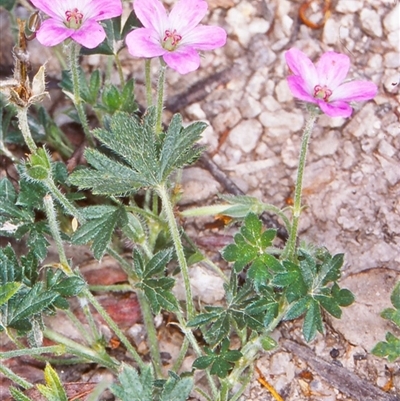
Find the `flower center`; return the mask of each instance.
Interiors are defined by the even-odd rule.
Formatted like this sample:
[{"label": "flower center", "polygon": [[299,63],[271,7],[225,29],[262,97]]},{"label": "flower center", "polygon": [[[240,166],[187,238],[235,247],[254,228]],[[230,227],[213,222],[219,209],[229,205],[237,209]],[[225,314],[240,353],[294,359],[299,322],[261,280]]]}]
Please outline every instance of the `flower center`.
[{"label": "flower center", "polygon": [[173,31],[169,30],[165,30],[165,35],[163,39],[163,43],[162,45],[166,50],[171,51],[175,50],[178,44],[181,40],[182,36],[177,33],[175,29]]},{"label": "flower center", "polygon": [[65,13],[66,19],[66,23],[65,25],[69,28],[74,29],[78,29],[82,25],[83,15],[77,8],[75,8],[71,10],[67,10]]},{"label": "flower center", "polygon": [[329,98],[332,94],[332,90],[331,90],[326,86],[316,85],[314,88],[314,97],[317,98],[323,99],[326,102],[330,101],[329,100]]}]

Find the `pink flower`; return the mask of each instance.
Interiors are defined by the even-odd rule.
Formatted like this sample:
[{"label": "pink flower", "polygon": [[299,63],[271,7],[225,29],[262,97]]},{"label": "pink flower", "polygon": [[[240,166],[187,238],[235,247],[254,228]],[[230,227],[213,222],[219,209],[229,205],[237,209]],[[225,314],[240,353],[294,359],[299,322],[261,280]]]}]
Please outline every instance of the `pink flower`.
[{"label": "pink flower", "polygon": [[161,56],[169,67],[183,74],[196,70],[200,64],[200,58],[197,50],[211,50],[223,46],[226,42],[226,33],[222,28],[202,25],[197,25],[206,14],[208,6],[205,0],[179,0],[168,15],[160,0],[135,0],[133,4],[134,10],[144,27],[136,29],[129,33],[126,38],[126,43],[131,56],[138,57],[151,58]]},{"label": "pink flower", "polygon": [[122,14],[122,5],[121,0],[31,0],[35,7],[36,7],[51,17],[44,21],[37,33],[37,38],[42,45],[47,46],[55,46],[69,37],[84,47],[92,49],[99,45],[106,37],[105,31],[98,21],[112,18]]},{"label": "pink flower", "polygon": [[377,92],[377,87],[374,83],[366,81],[353,81],[342,83],[346,77],[350,67],[350,61],[348,56],[333,52],[327,52],[323,54],[318,62],[314,65],[310,59],[302,52],[296,48],[292,48],[284,54],[288,65],[293,74],[287,78],[289,87],[292,93],[295,97],[304,101],[318,105],[321,110],[330,117],[349,117],[352,113],[352,109],[348,102],[355,101],[365,101],[373,98]]}]

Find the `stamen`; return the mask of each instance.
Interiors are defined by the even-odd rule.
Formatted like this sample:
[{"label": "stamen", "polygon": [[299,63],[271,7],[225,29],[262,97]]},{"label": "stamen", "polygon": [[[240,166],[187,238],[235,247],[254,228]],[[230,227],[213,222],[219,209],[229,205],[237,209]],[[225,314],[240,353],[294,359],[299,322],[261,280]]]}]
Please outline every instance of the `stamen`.
[{"label": "stamen", "polygon": [[332,94],[332,90],[331,90],[326,86],[316,85],[314,88],[314,97],[317,98],[323,99],[326,102],[330,101],[329,100],[329,98]]},{"label": "stamen", "polygon": [[182,36],[177,33],[175,28],[173,31],[169,30],[165,30],[165,35],[163,39],[163,43],[164,41],[163,47],[167,49],[168,50],[174,50],[178,43],[182,40]]},{"label": "stamen", "polygon": [[76,28],[80,27],[81,24],[84,16],[83,15],[77,8],[75,8],[71,10],[67,10],[65,13],[67,23],[70,28]]}]

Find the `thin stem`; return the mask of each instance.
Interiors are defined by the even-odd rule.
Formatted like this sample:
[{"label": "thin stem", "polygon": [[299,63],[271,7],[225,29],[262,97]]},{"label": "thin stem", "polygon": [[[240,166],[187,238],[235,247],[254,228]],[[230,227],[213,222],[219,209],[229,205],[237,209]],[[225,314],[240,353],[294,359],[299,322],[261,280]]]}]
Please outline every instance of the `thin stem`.
[{"label": "thin stem", "polygon": [[117,67],[117,69],[119,76],[121,88],[122,87],[125,85],[125,80],[122,68],[121,62],[119,58],[118,53],[115,53],[114,56],[115,63]]},{"label": "thin stem", "polygon": [[298,226],[302,208],[301,207],[301,201],[304,171],[309,141],[315,121],[316,121],[317,116],[316,112],[311,111],[303,132],[297,175],[295,187],[295,192],[292,216],[292,226],[289,234],[289,238],[286,244],[283,256],[293,262],[296,260],[296,245]]},{"label": "thin stem", "polygon": [[144,369],[146,366],[142,360],[140,356],[135,349],[131,344],[128,339],[104,309],[91,293],[89,290],[84,290],[83,293],[105,321],[114,332],[124,345],[131,354],[134,359],[139,366],[140,369]]},{"label": "thin stem", "polygon": [[18,385],[25,389],[29,389],[33,387],[33,385],[21,377],[17,375],[8,368],[2,364],[0,364],[0,373],[1,373],[6,377]]},{"label": "thin stem", "polygon": [[116,372],[118,368],[119,364],[117,362],[110,358],[108,354],[104,353],[99,353],[90,348],[76,342],[64,336],[63,335],[48,328],[43,331],[44,336],[49,339],[55,342],[62,344],[66,347],[66,351],[70,353],[84,358],[89,361],[97,363],[110,369],[111,371]]},{"label": "thin stem", "polygon": [[151,78],[151,59],[149,58],[150,59],[145,59],[145,79],[146,91],[146,95],[147,107],[149,107],[153,105],[152,87]]},{"label": "thin stem", "polygon": [[92,342],[92,338],[90,334],[89,334],[87,330],[81,322],[70,309],[66,309],[64,312],[80,333],[85,341],[89,346]]},{"label": "thin stem", "polygon": [[157,336],[157,332],[154,324],[153,315],[149,304],[145,296],[142,291],[138,290],[136,292],[141,309],[144,324],[146,328],[148,342],[152,363],[154,367],[157,378],[162,378],[162,364],[160,352],[159,347],[159,341]]},{"label": "thin stem", "polygon": [[161,59],[160,61],[161,63],[158,82],[157,93],[157,105],[156,114],[157,118],[156,123],[156,134],[160,134],[162,131],[162,115],[164,104],[164,96],[165,76],[166,66],[165,62]]},{"label": "thin stem", "polygon": [[59,203],[64,209],[65,211],[77,219],[79,223],[83,224],[85,221],[85,219],[76,208],[65,196],[59,189],[55,184],[52,179],[45,179],[44,183],[51,194]]},{"label": "thin stem", "polygon": [[126,292],[130,292],[133,290],[132,289],[131,285],[127,284],[116,284],[114,285],[89,285],[88,287],[90,291],[97,292],[122,292],[122,293]]},{"label": "thin stem", "polygon": [[69,60],[72,82],[73,86],[74,104],[76,108],[78,115],[80,121],[84,132],[88,142],[91,147],[95,146],[94,145],[94,141],[92,136],[90,130],[88,122],[80,94],[79,69],[78,56],[79,58],[79,45],[72,41],[71,40],[70,47],[70,55]]},{"label": "thin stem", "polygon": [[18,357],[28,355],[30,356],[35,355],[40,355],[46,353],[54,353],[58,354],[66,352],[65,351],[65,347],[62,345],[54,345],[56,346],[52,346],[33,348],[28,348],[20,349],[4,352],[0,352],[0,359],[6,359]]},{"label": "thin stem", "polygon": [[66,256],[61,237],[58,222],[56,217],[56,213],[54,207],[54,203],[52,198],[48,193],[44,198],[44,204],[47,218],[52,237],[55,241],[61,265],[66,274],[72,274],[72,271],[70,267]]},{"label": "thin stem", "polygon": [[17,113],[18,125],[20,129],[26,144],[28,147],[31,153],[34,153],[37,149],[37,147],[32,137],[28,122],[28,118],[27,113],[28,108],[24,107],[17,107]]},{"label": "thin stem", "polygon": [[175,361],[171,370],[174,372],[178,372],[181,367],[186,355],[189,348],[189,341],[187,337],[185,336],[179,353],[177,358]]},{"label": "thin stem", "polygon": [[168,191],[165,184],[162,184],[156,188],[162,202],[162,207],[167,219],[171,235],[174,245],[182,275],[184,283],[185,291],[186,304],[187,310],[186,315],[188,320],[194,316],[195,310],[193,302],[189,273],[187,262],[184,253],[183,247],[176,220],[174,214],[173,210],[172,205],[169,198]]}]

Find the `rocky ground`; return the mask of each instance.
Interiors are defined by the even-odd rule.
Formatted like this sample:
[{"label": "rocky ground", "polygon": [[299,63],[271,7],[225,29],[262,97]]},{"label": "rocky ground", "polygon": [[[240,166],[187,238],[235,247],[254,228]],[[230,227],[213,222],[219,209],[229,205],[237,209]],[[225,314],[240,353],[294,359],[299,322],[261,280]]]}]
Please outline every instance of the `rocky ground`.
[{"label": "rocky ground", "polygon": [[[229,33],[227,46],[214,52],[205,53],[200,70],[184,76],[168,70],[167,120],[173,112],[180,111],[188,122],[198,118],[210,122],[203,139],[213,163],[245,193],[282,208],[291,204],[302,128],[306,117],[305,107],[293,99],[286,82],[288,72],[283,53],[291,47],[297,47],[315,60],[326,51],[331,50],[348,54],[352,65],[349,78],[372,80],[380,89],[374,100],[357,106],[351,119],[320,117],[312,136],[305,177],[304,202],[307,206],[302,216],[300,231],[302,240],[325,246],[333,253],[345,252],[346,260],[341,284],[354,292],[357,299],[354,305],[346,309],[342,320],[328,321],[327,336],[319,336],[309,345],[314,357],[307,356],[285,339],[289,338],[301,343],[300,324],[284,325],[277,330],[276,337],[282,341],[282,350],[261,357],[257,365],[261,374],[281,395],[285,401],[315,400],[322,401],[347,400],[368,400],[368,395],[348,393],[345,381],[335,381],[335,373],[313,365],[313,360],[319,357],[336,366],[343,366],[367,383],[388,390],[387,398],[370,390],[371,400],[386,400],[400,390],[400,363],[388,364],[368,353],[391,327],[378,315],[383,308],[390,306],[389,296],[394,284],[400,277],[400,156],[400,94],[400,4],[395,0],[361,0],[313,1],[306,11],[308,25],[298,19],[302,1],[274,0],[210,0],[208,23],[223,26]],[[204,166],[200,165],[186,169],[183,176],[184,196],[180,208],[213,203],[219,193],[227,190]],[[32,56],[40,63],[46,56],[50,79],[58,79],[60,68],[54,54],[32,41]],[[143,89],[142,64],[122,51],[123,72],[128,76],[135,72],[139,94]],[[243,400],[277,400],[258,381],[256,372],[254,380]],[[204,220],[187,221],[188,231],[204,237],[212,237],[214,233],[204,228]],[[92,55],[84,61],[89,68],[99,68],[103,58]],[[199,269],[192,271],[201,280],[210,280],[210,273]],[[323,19],[322,7],[329,4],[326,22],[321,28],[314,29]],[[214,300],[218,302],[218,280],[213,277],[211,281],[215,283]],[[197,296],[203,300],[208,295],[202,293],[203,285],[198,285]],[[58,99],[55,90],[52,99]]]}]

